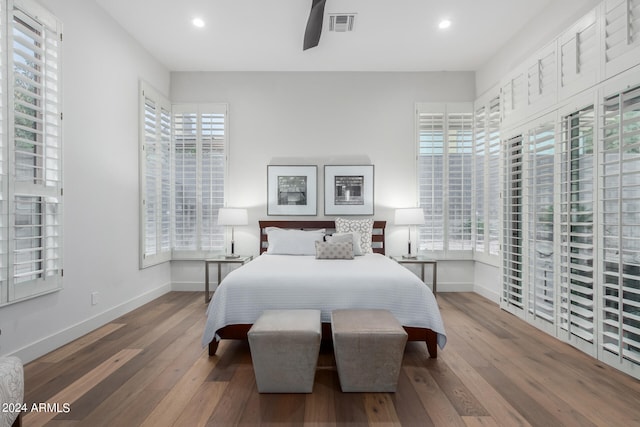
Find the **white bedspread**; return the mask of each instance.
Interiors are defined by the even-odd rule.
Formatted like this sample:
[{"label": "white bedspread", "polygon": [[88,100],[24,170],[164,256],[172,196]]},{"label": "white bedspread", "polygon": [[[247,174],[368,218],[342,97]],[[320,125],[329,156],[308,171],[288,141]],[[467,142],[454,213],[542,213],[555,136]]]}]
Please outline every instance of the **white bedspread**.
[{"label": "white bedspread", "polygon": [[322,322],[330,322],[331,310],[347,308],[377,308],[390,310],[403,326],[426,328],[436,331],[439,348],[443,348],[446,342],[446,334],[436,301],[430,289],[413,273],[403,266],[382,255],[372,254],[356,257],[352,260],[318,260],[313,256],[292,256],[263,254],[247,264],[229,273],[216,290],[207,311],[208,317],[202,340],[203,347],[213,340],[218,329],[231,324],[253,324],[265,309],[320,309]]}]

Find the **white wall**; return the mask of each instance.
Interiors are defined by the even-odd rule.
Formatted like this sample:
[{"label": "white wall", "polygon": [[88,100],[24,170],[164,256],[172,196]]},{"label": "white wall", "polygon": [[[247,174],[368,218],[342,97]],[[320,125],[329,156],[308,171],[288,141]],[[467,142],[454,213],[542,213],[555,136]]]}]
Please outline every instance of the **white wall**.
[{"label": "white wall", "polygon": [[[63,68],[63,92],[64,114],[63,132],[64,178],[64,289],[55,293],[0,308],[0,354],[14,353],[28,361],[95,328],[170,289],[170,263],[140,271],[138,267],[138,79],[145,79],[163,93],[169,94],[170,73],[146,52],[111,19],[95,2],[80,0],[49,0],[40,2],[64,23]],[[99,292],[99,304],[91,306],[91,292]]]},{"label": "white wall", "polygon": [[[416,191],[414,110],[416,102],[472,102],[475,95],[474,72],[403,73],[331,72],[221,72],[199,73],[175,72],[171,74],[171,100],[175,103],[221,102],[229,104],[229,122],[230,148],[228,205],[249,208],[249,227],[236,227],[236,253],[257,254],[259,246],[257,220],[266,219],[267,181],[267,164],[284,158],[292,164],[302,163],[319,165],[319,193],[324,188],[322,166],[326,164],[341,164],[365,160],[375,165],[375,219],[388,220],[387,237],[387,254],[400,254],[406,251],[406,227],[399,229],[393,225],[393,208],[416,206]],[[171,262],[174,287],[178,289],[202,289],[204,270],[201,262]],[[318,194],[318,218],[323,218],[324,198]],[[471,276],[463,284],[471,288]],[[444,290],[447,286],[443,281],[438,288]]]},{"label": "white wall", "polygon": [[535,18],[523,25],[522,29],[486,63],[476,71],[476,91],[478,97],[493,87],[512,70],[533,53],[547,44],[599,4],[603,0],[555,0],[549,2],[548,6]]}]

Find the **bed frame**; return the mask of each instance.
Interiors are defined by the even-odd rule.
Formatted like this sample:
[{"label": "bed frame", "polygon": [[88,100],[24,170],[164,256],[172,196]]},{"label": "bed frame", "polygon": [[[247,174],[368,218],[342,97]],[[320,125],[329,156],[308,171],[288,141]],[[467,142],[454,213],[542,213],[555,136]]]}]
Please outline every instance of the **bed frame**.
[{"label": "bed frame", "polygon": [[[268,242],[266,228],[271,227],[276,227],[280,228],[305,230],[314,229],[326,229],[328,234],[335,232],[335,222],[331,220],[323,220],[317,221],[309,220],[303,221],[294,220],[290,221],[259,221],[260,233],[260,254],[264,253],[268,247]],[[374,221],[372,235],[372,249],[374,253],[385,255],[385,233],[386,221]]]},{"label": "bed frame", "polygon": [[[335,230],[335,222],[331,220],[321,220],[317,221],[311,220],[286,220],[282,221],[259,221],[260,233],[260,254],[264,253],[267,249],[268,243],[265,229],[268,227],[276,227],[290,229],[316,229],[325,228],[329,234]],[[431,358],[437,358],[437,334],[430,329],[414,327],[403,326],[408,335],[408,341],[425,341],[429,354]],[[222,339],[239,339],[246,340],[248,332],[252,325],[250,324],[238,324],[234,325],[229,325],[220,329],[215,333]],[[372,248],[375,253],[385,255],[385,233],[386,221],[374,221],[372,237]],[[332,336],[330,323],[322,323],[322,335],[323,339],[330,340]],[[219,342],[214,338],[209,344],[209,356],[215,355]]]}]

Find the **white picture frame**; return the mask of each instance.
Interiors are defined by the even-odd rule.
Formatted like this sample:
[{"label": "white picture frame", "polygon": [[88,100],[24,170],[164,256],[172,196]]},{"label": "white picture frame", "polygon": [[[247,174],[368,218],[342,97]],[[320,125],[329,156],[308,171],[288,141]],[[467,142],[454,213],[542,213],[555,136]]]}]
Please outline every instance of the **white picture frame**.
[{"label": "white picture frame", "polygon": [[324,170],[324,212],[326,216],[337,215],[374,215],[374,165],[325,165]]},{"label": "white picture frame", "polygon": [[268,188],[267,215],[285,215],[302,216],[304,215],[313,216],[317,215],[317,166],[287,165],[267,165],[267,184]]}]

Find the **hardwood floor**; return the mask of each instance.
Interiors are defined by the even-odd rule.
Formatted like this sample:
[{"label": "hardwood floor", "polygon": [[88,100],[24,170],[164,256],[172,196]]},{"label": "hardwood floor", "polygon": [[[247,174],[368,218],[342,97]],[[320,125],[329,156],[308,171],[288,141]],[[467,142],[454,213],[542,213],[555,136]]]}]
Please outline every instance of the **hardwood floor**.
[{"label": "hardwood floor", "polygon": [[24,415],[23,426],[156,426],[297,425],[324,426],[339,425],[478,426],[640,426],[640,382],[552,338],[499,309],[496,305],[475,294],[463,293],[440,293],[438,299],[448,336],[448,343],[436,360],[428,358],[425,343],[408,343],[396,393],[341,393],[331,346],[322,346],[313,394],[259,394],[256,388],[248,344],[240,341],[222,341],[214,358],[199,344],[206,315],[201,293],[182,293],[172,292],[25,366],[25,399],[28,405],[46,403],[58,405]]}]

